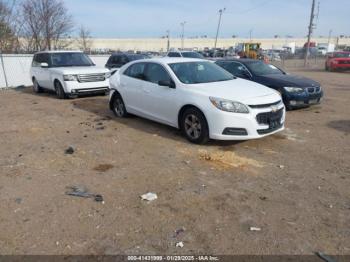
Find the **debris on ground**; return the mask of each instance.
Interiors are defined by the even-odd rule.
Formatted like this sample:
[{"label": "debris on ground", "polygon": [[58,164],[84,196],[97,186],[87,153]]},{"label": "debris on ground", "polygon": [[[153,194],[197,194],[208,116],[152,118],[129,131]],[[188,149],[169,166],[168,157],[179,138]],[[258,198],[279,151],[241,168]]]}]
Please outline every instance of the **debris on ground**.
[{"label": "debris on ground", "polygon": [[280,169],[284,169],[286,167],[284,165],[280,165],[278,166]]},{"label": "debris on ground", "polygon": [[260,196],[259,199],[263,201],[267,200],[267,197],[263,196]]},{"label": "debris on ground", "polygon": [[141,194],[141,199],[144,200],[149,201],[153,201],[157,199],[157,197],[158,199],[157,194],[149,192],[149,193],[142,195]]},{"label": "debris on ground", "polygon": [[176,238],[181,234],[185,232],[185,228],[183,227],[181,228],[180,228],[176,230],[175,231],[174,238]]},{"label": "debris on ground", "polygon": [[320,258],[325,261],[328,262],[336,262],[336,260],[335,260],[321,252],[316,252],[315,254]]},{"label": "debris on ground", "polygon": [[101,164],[93,168],[94,171],[102,172],[106,172],[114,167],[113,165],[109,164]]},{"label": "debris on ground", "polygon": [[75,150],[72,146],[70,146],[65,150],[65,154],[71,154],[69,155],[74,154]]},{"label": "debris on ground", "polygon": [[183,248],[184,246],[183,242],[177,242],[176,244],[176,248],[177,247]]},{"label": "debris on ground", "polygon": [[16,198],[15,201],[17,204],[21,204],[22,200],[22,198]]},{"label": "debris on ground", "polygon": [[250,227],[250,231],[261,231],[261,228],[257,227]]},{"label": "debris on ground", "polygon": [[86,198],[92,198],[97,202],[104,202],[103,197],[102,195],[98,194],[94,194],[89,192],[88,189],[82,186],[74,186],[70,187],[67,187],[68,191],[67,190],[65,194],[71,196]]}]

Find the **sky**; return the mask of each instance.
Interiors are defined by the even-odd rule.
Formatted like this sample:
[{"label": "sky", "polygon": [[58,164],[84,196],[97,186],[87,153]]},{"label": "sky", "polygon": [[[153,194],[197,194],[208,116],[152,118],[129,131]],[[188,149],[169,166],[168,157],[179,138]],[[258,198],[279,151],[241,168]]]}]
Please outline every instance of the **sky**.
[{"label": "sky", "polygon": [[[272,37],[276,35],[283,37],[289,36],[302,37],[306,36],[310,16],[312,0],[170,0],[64,0],[77,25],[83,25],[89,29],[93,37],[104,38],[141,38],[152,37],[157,38],[165,35],[168,29],[171,37],[179,37],[181,33],[181,22],[186,21],[185,28],[185,37],[193,37],[206,35],[210,37],[215,37],[219,16],[219,9],[226,8],[223,14],[219,37],[231,37],[235,35],[239,37],[249,37],[251,30],[253,38]],[[330,30],[334,31],[331,35],[350,35],[350,0],[319,0],[320,4],[317,26],[313,36],[328,36]]]}]

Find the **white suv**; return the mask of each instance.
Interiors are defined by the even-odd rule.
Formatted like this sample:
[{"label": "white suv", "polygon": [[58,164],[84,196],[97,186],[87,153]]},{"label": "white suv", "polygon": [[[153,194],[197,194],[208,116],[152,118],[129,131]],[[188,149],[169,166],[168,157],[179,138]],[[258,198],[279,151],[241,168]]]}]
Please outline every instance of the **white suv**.
[{"label": "white suv", "polygon": [[69,97],[76,97],[80,94],[102,93],[107,94],[109,93],[109,81],[110,73],[108,69],[96,67],[89,57],[82,52],[78,51],[49,51],[45,52],[39,52],[34,55],[31,70],[31,78],[33,82],[33,88],[34,92],[39,93],[46,89],[55,91],[59,99],[63,99]]}]

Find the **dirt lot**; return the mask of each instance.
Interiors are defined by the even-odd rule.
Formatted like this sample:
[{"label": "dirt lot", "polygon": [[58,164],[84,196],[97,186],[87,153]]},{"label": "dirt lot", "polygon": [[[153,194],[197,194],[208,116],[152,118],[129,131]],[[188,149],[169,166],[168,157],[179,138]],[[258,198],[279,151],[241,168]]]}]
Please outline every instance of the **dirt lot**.
[{"label": "dirt lot", "polygon": [[[327,73],[319,69],[302,70],[290,69],[291,72],[310,77],[321,82],[327,96],[321,105],[287,113],[287,128],[284,132],[261,140],[242,142],[212,142],[204,147],[190,144],[174,129],[135,117],[127,119],[116,119],[108,109],[106,97],[90,97],[61,101],[50,94],[34,95],[30,88],[0,92],[0,233],[0,254],[293,254],[311,254],[316,251],[332,254],[350,254],[350,123],[349,108],[350,98],[349,73]],[[87,187],[91,192],[101,194],[105,200],[104,204],[88,199],[65,195],[66,187],[75,185]],[[152,202],[143,202],[139,196],[148,192],[158,193],[158,199]],[[68,155],[64,152],[71,145],[75,150],[74,154]],[[250,231],[250,227],[259,227],[262,231]],[[175,247],[176,243],[182,241],[184,248]]]}]

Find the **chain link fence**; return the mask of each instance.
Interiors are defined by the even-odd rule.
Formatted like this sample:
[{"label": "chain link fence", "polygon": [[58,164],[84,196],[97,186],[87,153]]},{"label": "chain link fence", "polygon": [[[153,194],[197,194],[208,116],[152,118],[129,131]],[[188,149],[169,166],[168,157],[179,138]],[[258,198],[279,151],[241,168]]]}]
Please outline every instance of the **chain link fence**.
[{"label": "chain link fence", "polygon": [[[0,88],[8,88],[22,86],[28,86],[32,85],[30,74],[30,70],[33,57],[33,55],[29,54],[0,54]],[[91,55],[90,57],[96,65],[100,67],[104,67],[110,55]]]}]

